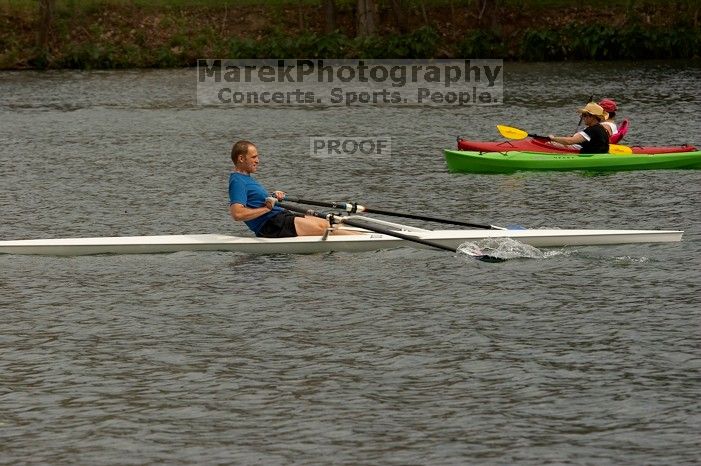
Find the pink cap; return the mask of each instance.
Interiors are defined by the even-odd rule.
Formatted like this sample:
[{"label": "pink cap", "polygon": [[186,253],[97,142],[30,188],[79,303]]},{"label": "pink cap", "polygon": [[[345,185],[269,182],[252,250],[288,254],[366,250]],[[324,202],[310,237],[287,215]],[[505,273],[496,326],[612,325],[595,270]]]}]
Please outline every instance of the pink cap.
[{"label": "pink cap", "polygon": [[597,103],[601,106],[607,113],[615,112],[617,109],[617,105],[615,101],[611,99],[603,99]]}]

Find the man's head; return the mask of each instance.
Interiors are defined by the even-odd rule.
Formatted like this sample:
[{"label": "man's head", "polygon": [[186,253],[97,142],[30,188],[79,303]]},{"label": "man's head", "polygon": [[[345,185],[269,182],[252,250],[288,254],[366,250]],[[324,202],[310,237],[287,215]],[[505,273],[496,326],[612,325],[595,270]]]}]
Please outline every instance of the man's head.
[{"label": "man's head", "polygon": [[241,140],[233,144],[231,152],[231,158],[233,163],[236,164],[240,161],[240,156],[246,156],[249,150],[249,147],[256,147],[252,142],[245,140]]},{"label": "man's head", "polygon": [[244,140],[240,140],[233,145],[231,153],[231,158],[236,168],[240,171],[248,173],[253,173],[256,171],[259,161],[257,149],[255,145],[252,142]]},{"label": "man's head", "polygon": [[596,120],[594,123],[606,120],[608,115],[601,106],[595,103],[590,102],[583,108],[578,111],[582,115],[583,119],[591,117]]}]

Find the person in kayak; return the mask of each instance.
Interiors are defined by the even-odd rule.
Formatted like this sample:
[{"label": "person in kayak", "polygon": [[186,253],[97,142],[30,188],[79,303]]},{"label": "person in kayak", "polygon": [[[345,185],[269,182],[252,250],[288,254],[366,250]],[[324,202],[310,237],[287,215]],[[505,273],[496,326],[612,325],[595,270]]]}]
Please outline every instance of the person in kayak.
[{"label": "person in kayak", "polygon": [[606,120],[607,114],[601,106],[595,103],[591,102],[578,111],[582,116],[586,128],[568,137],[559,137],[552,135],[547,136],[552,143],[560,144],[569,148],[579,149],[580,154],[593,154],[608,153],[609,149],[609,137],[608,133],[601,123]]},{"label": "person in kayak", "polygon": [[274,205],[273,197],[279,200],[284,199],[285,193],[281,191],[270,193],[257,181],[251,175],[256,172],[259,164],[259,156],[256,146],[248,141],[242,140],[235,143],[232,148],[231,156],[234,166],[229,178],[230,214],[235,221],[244,221],[249,228],[259,237],[275,238],[316,235],[323,235],[330,227],[329,222],[325,219],[293,213]]},{"label": "person in kayak", "polygon": [[616,102],[612,99],[605,98],[599,101],[598,104],[608,115],[606,120],[601,123],[608,133],[609,137],[613,136],[618,133],[618,127],[615,121],[615,115],[617,108]]}]

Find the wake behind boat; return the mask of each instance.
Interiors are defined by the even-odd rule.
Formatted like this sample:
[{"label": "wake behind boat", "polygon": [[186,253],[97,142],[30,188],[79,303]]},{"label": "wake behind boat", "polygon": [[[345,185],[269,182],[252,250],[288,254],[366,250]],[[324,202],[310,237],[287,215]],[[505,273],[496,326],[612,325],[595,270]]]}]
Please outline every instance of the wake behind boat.
[{"label": "wake behind boat", "polygon": [[[104,254],[138,254],[171,253],[185,251],[228,251],[249,254],[305,254],[337,251],[344,252],[359,252],[404,247],[430,247],[416,242],[378,233],[356,229],[358,235],[305,236],[289,238],[269,238],[245,237],[210,234],[74,238],[16,240],[12,241],[0,241],[0,254],[27,254],[61,256],[70,256]],[[671,230],[606,230],[584,229],[525,229],[511,230],[505,229],[483,230],[427,230],[383,221],[390,230],[455,249],[464,243],[491,238],[510,238],[535,247],[549,247],[607,245],[633,243],[674,242],[681,241],[683,231]]]}]

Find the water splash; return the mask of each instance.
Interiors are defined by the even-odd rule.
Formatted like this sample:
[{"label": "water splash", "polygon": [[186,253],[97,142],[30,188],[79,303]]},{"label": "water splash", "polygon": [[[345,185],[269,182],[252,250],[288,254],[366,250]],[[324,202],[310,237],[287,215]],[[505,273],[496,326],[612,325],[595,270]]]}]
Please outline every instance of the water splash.
[{"label": "water splash", "polygon": [[457,252],[471,256],[483,256],[485,255],[505,260],[509,259],[522,258],[543,259],[562,254],[564,251],[542,251],[530,245],[515,240],[511,238],[488,238],[477,241],[463,243],[457,248]]},{"label": "water splash", "polygon": [[625,265],[631,264],[642,263],[646,263],[652,260],[648,257],[644,256],[640,257],[628,256],[617,256],[612,259],[617,263]]}]

